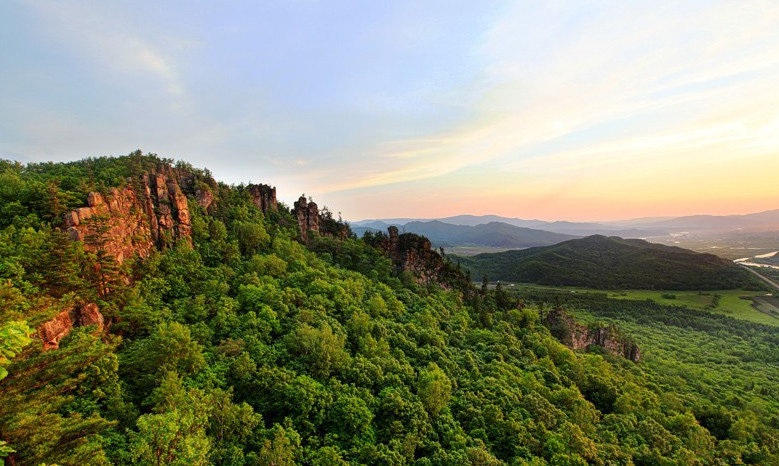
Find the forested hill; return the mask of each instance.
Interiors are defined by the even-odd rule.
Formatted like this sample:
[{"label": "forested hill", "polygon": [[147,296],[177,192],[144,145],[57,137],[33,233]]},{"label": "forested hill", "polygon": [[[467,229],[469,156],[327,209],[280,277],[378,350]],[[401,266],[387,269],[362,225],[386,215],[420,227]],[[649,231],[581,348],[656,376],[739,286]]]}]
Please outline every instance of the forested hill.
[{"label": "forested hill", "polygon": [[605,464],[687,464],[750,463],[777,464],[779,443],[772,409],[758,409],[749,403],[718,405],[718,394],[703,386],[693,396],[657,382],[649,367],[597,352],[571,352],[539,324],[539,310],[513,300],[502,291],[475,290],[455,265],[438,255],[424,238],[395,231],[358,241],[342,223],[307,198],[290,207],[276,201],[275,188],[261,184],[230,186],[215,181],[207,171],[138,152],[124,157],[25,165],[0,160],[0,455],[11,465],[68,464],[392,465]]},{"label": "forested hill", "polygon": [[680,248],[650,243],[644,240],[594,235],[585,238],[571,240],[552,246],[477,255],[472,257],[456,257],[457,261],[476,278],[483,277],[493,281],[499,280],[554,285],[577,286],[599,289],[709,290],[743,288],[763,289],[761,285],[747,272],[731,262],[711,254],[698,253]]}]

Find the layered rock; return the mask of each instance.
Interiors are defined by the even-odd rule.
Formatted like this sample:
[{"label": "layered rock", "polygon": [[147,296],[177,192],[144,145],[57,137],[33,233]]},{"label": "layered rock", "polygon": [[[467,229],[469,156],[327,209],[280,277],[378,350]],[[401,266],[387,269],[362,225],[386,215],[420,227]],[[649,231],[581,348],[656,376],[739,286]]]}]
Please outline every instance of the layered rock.
[{"label": "layered rock", "polygon": [[[195,180],[186,176],[182,176],[178,171],[163,163],[151,172],[143,175],[144,194],[144,212],[151,227],[150,229],[153,240],[159,246],[168,246],[176,239],[183,239],[191,243],[191,222],[187,198],[181,188],[179,180]],[[187,188],[192,189],[191,183]]]},{"label": "layered rock", "polygon": [[303,196],[301,196],[298,201],[294,202],[294,213],[297,218],[301,234],[301,240],[308,243],[308,233],[311,232],[320,233],[320,219],[318,207],[316,203],[312,201],[310,202]]},{"label": "layered rock", "polygon": [[[155,247],[165,247],[180,239],[191,242],[191,222],[187,196],[182,188],[182,182],[188,192],[194,192],[194,176],[190,173],[175,169],[166,164],[161,164],[153,170],[145,174],[138,180],[129,179],[125,187],[112,189],[105,197],[96,191],[88,195],[88,205],[65,214],[65,224],[71,239],[85,242],[85,250],[94,250],[101,247],[119,263],[135,255],[146,258]],[[203,206],[209,207],[214,197],[209,193],[210,197],[202,193],[199,200]]]},{"label": "layered rock", "polygon": [[44,349],[57,349],[59,343],[65,336],[69,334],[73,327],[83,327],[95,324],[101,333],[104,328],[104,317],[100,312],[97,305],[92,302],[80,307],[74,306],[61,312],[54,318],[40,325],[37,330],[38,337],[43,343]]},{"label": "layered rock", "polygon": [[250,185],[247,187],[251,195],[254,205],[260,208],[264,212],[277,209],[276,188],[263,184],[256,185]]},{"label": "layered rock", "polygon": [[610,354],[623,357],[637,363],[641,358],[641,352],[636,344],[620,334],[614,325],[600,326],[586,326],[579,323],[572,317],[560,309],[556,309],[549,312],[544,319],[544,324],[549,328],[551,333],[569,348],[576,350],[585,349],[591,345],[596,345],[601,347]]}]

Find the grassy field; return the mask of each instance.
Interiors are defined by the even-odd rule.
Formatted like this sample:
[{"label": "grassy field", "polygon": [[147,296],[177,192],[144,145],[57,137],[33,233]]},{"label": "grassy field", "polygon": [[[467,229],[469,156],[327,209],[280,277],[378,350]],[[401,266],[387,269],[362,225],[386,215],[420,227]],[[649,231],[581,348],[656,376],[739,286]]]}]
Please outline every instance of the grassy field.
[{"label": "grassy field", "polygon": [[516,249],[517,248],[502,248],[482,246],[457,246],[451,247],[444,248],[447,255],[448,254],[462,256],[473,256],[478,254],[487,253],[498,253]]},{"label": "grassy field", "polygon": [[549,287],[531,284],[503,283],[504,290],[528,290],[533,289],[571,293],[606,293],[609,298],[632,300],[651,300],[659,304],[681,306],[727,315],[731,317],[768,325],[779,327],[779,300],[773,297],[765,297],[765,292],[737,290],[726,290],[701,292],[695,291],[624,290],[618,291],[607,291],[568,287]]}]

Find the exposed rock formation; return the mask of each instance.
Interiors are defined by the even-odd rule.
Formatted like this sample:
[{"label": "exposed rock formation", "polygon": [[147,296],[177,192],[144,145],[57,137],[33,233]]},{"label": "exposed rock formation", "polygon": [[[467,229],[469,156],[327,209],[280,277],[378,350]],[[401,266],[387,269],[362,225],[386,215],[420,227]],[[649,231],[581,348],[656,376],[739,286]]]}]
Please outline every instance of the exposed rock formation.
[{"label": "exposed rock formation", "polygon": [[350,236],[351,232],[348,224],[339,219],[333,218],[332,214],[326,207],[320,212],[316,203],[312,201],[308,201],[303,195],[294,204],[293,214],[296,216],[301,234],[301,240],[307,244],[309,237],[308,232],[312,231],[322,236],[327,236],[341,239],[345,239]]},{"label": "exposed rock formation", "polygon": [[264,212],[273,209],[273,210],[277,209],[276,188],[263,184],[257,185],[249,185],[248,189],[251,194],[254,205],[260,208]]},{"label": "exposed rock formation", "polygon": [[549,328],[550,332],[564,344],[573,350],[585,349],[590,345],[600,345],[604,350],[613,355],[620,356],[635,362],[639,361],[642,353],[636,344],[620,334],[613,325],[603,326],[586,326],[581,324],[562,310],[557,309],[549,312],[544,319],[544,324]]},{"label": "exposed rock formation", "polygon": [[155,243],[160,246],[167,246],[175,239],[182,239],[191,242],[191,220],[186,196],[183,192],[179,183],[179,179],[194,179],[182,176],[179,172],[168,165],[162,164],[153,171],[143,176],[145,194],[144,198],[145,206],[144,211],[152,227],[151,232]]},{"label": "exposed rock formation", "polygon": [[388,229],[389,236],[381,238],[378,246],[392,262],[398,273],[408,271],[414,274],[420,283],[428,283],[440,280],[444,266],[444,260],[432,247],[431,243],[426,237],[410,233],[399,234],[397,227],[391,225]]},{"label": "exposed rock formation", "polygon": [[307,200],[303,195],[294,204],[294,212],[297,218],[301,233],[301,238],[304,242],[308,243],[308,232],[311,231],[318,234],[320,231],[320,218],[317,204],[313,201],[309,202]]},{"label": "exposed rock formation", "polygon": [[79,327],[93,325],[97,325],[99,331],[104,330],[104,317],[99,311],[98,306],[92,302],[81,307],[73,307],[59,313],[55,318],[40,325],[37,330],[38,337],[42,340],[45,349],[57,349],[60,341],[70,332],[73,327]]},{"label": "exposed rock formation", "polygon": [[210,206],[214,203],[214,198],[213,194],[210,189],[205,189],[197,188],[195,191],[195,195],[198,205],[202,206],[208,213]]},{"label": "exposed rock formation", "polygon": [[[194,194],[194,176],[190,173],[175,169],[166,164],[161,164],[152,171],[143,175],[140,180],[129,179],[125,187],[112,189],[105,198],[99,192],[91,192],[88,197],[88,205],[65,214],[65,222],[71,239],[85,242],[85,250],[97,248],[89,236],[98,235],[104,249],[120,263],[136,254],[146,258],[155,247],[170,246],[177,238],[191,242],[191,221],[187,198],[182,186],[190,193]],[[197,201],[207,208],[213,201],[213,195],[202,193]]]}]

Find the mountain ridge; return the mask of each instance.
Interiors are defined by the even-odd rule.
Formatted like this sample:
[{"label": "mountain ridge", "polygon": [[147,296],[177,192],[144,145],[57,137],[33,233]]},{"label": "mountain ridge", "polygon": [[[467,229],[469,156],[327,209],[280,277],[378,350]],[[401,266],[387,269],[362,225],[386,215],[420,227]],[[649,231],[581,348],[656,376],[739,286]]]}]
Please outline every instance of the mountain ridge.
[{"label": "mountain ridge", "polygon": [[375,224],[371,227],[359,226],[351,228],[359,237],[367,231],[381,231],[391,226],[410,232],[425,236],[437,247],[470,246],[482,246],[500,248],[522,248],[555,244],[561,241],[574,238],[575,236],[524,227],[520,227],[500,222],[493,222],[472,226],[449,224],[436,219],[428,222],[414,221],[401,225]]},{"label": "mountain ridge", "polygon": [[726,289],[758,286],[749,274],[731,262],[711,254],[698,253],[677,247],[651,243],[643,240],[593,235],[583,238],[570,240],[552,246],[532,248],[523,250],[481,254],[471,257],[456,256],[456,260],[476,278],[484,276],[490,281],[509,281],[561,286],[579,286],[598,289],[632,289],[703,290]]}]

